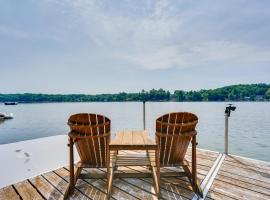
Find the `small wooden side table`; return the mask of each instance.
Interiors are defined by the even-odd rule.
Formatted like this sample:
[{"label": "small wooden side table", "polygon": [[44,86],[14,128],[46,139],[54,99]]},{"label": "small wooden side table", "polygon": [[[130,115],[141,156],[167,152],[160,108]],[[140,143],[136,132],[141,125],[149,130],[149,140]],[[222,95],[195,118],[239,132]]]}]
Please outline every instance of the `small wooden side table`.
[{"label": "small wooden side table", "polygon": [[[117,167],[122,166],[146,166],[151,169],[151,173],[119,173],[115,174],[115,177],[130,177],[134,178],[149,177],[153,176],[154,187],[156,191],[157,196],[159,196],[159,181],[160,177],[159,162],[159,158],[157,154],[158,152],[158,146],[155,141],[151,139],[148,135],[147,131],[118,131],[114,140],[111,141],[109,145],[109,150],[117,152],[115,159],[110,160],[116,160],[113,167],[117,169]],[[121,150],[136,151],[146,151],[143,153],[135,153],[121,154],[120,152]],[[158,163],[156,166],[156,161]]]}]

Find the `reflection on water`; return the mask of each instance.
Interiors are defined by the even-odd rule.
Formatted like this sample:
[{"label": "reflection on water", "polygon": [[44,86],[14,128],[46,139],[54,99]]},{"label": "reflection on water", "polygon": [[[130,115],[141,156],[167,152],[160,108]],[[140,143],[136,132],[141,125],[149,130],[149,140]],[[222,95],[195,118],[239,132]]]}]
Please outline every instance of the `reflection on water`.
[{"label": "reflection on water", "polygon": [[[14,113],[14,119],[0,123],[0,144],[8,143],[42,137],[63,134],[67,134],[68,131],[67,120],[70,115],[75,113],[84,112],[100,113],[110,118],[112,122],[112,133],[114,134],[116,130],[131,129],[142,129],[143,125],[142,116],[142,103],[133,102],[123,103],[57,103],[35,104],[21,104],[14,106],[10,106],[0,105],[0,112]],[[266,102],[236,102],[237,109],[232,114],[229,120],[229,152],[235,154],[262,160],[270,161],[270,136],[270,103]],[[224,110],[227,103],[207,102],[186,102],[182,103],[170,102],[163,102],[159,103],[146,103],[146,125],[151,137],[154,137],[155,125],[155,119],[166,112],[187,111],[197,114],[199,118],[199,123],[197,128],[199,135],[198,137],[199,147],[212,150],[220,151],[224,151]]]}]

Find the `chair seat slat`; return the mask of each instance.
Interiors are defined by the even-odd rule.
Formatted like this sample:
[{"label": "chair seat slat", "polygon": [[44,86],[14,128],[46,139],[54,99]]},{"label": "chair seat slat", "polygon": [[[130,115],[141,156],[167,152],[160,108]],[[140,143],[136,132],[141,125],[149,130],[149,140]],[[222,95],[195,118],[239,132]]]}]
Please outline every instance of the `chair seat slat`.
[{"label": "chair seat slat", "polygon": [[167,134],[167,133],[156,132],[156,136],[161,137],[170,137],[185,136],[193,136],[197,134],[197,131],[189,131],[191,132],[187,132],[175,134],[169,134],[171,133]]}]

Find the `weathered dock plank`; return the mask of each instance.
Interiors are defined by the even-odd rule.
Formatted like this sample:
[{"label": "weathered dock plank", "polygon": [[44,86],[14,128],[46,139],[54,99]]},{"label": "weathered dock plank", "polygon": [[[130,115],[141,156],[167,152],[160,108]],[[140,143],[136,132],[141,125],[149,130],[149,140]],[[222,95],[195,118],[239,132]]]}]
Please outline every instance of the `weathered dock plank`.
[{"label": "weathered dock plank", "polygon": [[270,164],[269,162],[265,162],[257,160],[246,158],[238,156],[228,155],[227,157],[226,155],[225,161],[231,162],[233,163],[237,163],[243,165],[254,166],[252,167],[264,169],[270,171]]},{"label": "weathered dock plank", "polygon": [[14,186],[18,192],[21,198],[25,200],[43,200],[43,198],[35,188],[30,184],[28,180],[26,180],[15,184]]},{"label": "weathered dock plank", "polygon": [[270,184],[265,184],[267,183],[260,181],[262,180],[256,180],[249,177],[242,176],[240,173],[240,175],[231,173],[226,171],[219,171],[219,173],[218,174],[226,177],[231,178],[235,180],[236,180],[248,183],[252,183],[254,185],[259,186],[263,188],[265,188],[269,190],[270,188]]},{"label": "weathered dock plank", "polygon": [[221,171],[228,172],[233,174],[238,175],[245,177],[252,178],[250,179],[258,180],[267,184],[270,184],[270,174],[258,171],[251,169],[246,166],[241,166],[235,167],[237,166],[231,166],[226,163],[228,161],[224,161],[224,162],[220,169]]},{"label": "weathered dock plank", "polygon": [[[106,199],[106,194],[104,193],[100,190],[94,187],[90,184],[85,181],[86,180],[78,179],[77,184],[76,182],[75,188],[80,191],[80,192],[86,196],[91,199]],[[67,181],[69,180],[69,172],[68,170],[64,168],[60,168],[60,169],[55,170],[55,173],[59,175],[61,177]]]},{"label": "weathered dock plank", "polygon": [[[179,181],[179,179],[169,178],[162,178],[161,187],[161,197],[165,199],[171,198],[171,196],[174,196],[177,200],[177,198],[181,199],[187,199],[191,196],[193,196],[193,194],[192,190],[188,189],[187,188],[191,185],[186,180],[186,182],[180,179],[185,185],[181,187],[177,187],[179,186],[175,180]],[[121,180],[123,180],[128,183],[138,187],[139,188],[145,192],[152,193],[150,194],[155,195],[155,191],[153,185],[153,179],[151,178],[135,178],[131,179],[129,178],[125,178]],[[146,172],[149,170],[143,167],[121,167],[120,171],[124,173],[132,172],[135,173]]]},{"label": "weathered dock plank", "polygon": [[209,193],[208,191],[207,197],[214,199],[222,199],[221,196],[224,196],[224,198],[237,199],[270,199],[270,171],[268,170],[269,166],[267,163],[249,159],[242,158],[237,156],[228,155],[225,158],[211,187]]},{"label": "weathered dock plank", "polygon": [[[250,190],[240,186],[231,184],[223,181],[217,180],[216,179],[212,187],[212,190],[223,194],[232,198],[239,199],[263,199],[267,200],[269,199],[269,195],[265,195],[259,192]],[[210,191],[210,195],[211,197],[211,193]]]},{"label": "weathered dock plank", "polygon": [[238,200],[240,199],[233,198],[229,196],[228,196],[225,194],[214,191],[211,191],[211,193],[208,193],[205,199],[208,200]]},{"label": "weathered dock plank", "polygon": [[[115,182],[113,185],[113,189],[112,198],[117,199],[129,199],[133,200],[138,199],[137,197],[129,193],[122,188],[118,186]],[[95,186],[95,187],[101,189],[105,194],[107,190],[107,180],[105,179],[83,179],[87,182],[90,183]],[[86,172],[94,175],[97,174],[104,174],[106,171],[106,169],[96,169],[92,168],[94,169],[83,169],[83,172]]]},{"label": "weathered dock plank", "polygon": [[47,199],[56,199],[60,200],[64,199],[64,195],[57,190],[45,179],[41,176],[38,176],[29,180],[31,183],[42,195],[44,197]]},{"label": "weathered dock plank", "polygon": [[5,187],[1,189],[0,190],[0,199],[9,199],[16,200],[20,200],[20,197],[16,192],[12,186],[8,186],[6,187]]},{"label": "weathered dock plank", "polygon": [[[68,186],[68,182],[65,180],[60,176],[54,172],[49,172],[42,175],[45,179],[46,179],[59,191],[63,194],[66,192]],[[70,199],[89,199],[86,195],[81,192],[80,192],[76,187],[74,192],[70,197]]]},{"label": "weathered dock plank", "polygon": [[[270,164],[267,163],[235,156],[223,156],[224,160],[218,160],[219,153],[215,152],[198,149],[197,153],[198,169],[198,176],[200,184],[210,176],[215,178],[209,190],[204,199],[211,200],[215,200],[222,199],[227,200],[250,199],[270,199]],[[0,199],[3,200],[15,199],[13,200],[26,199],[52,199],[59,200],[63,199],[64,194],[67,190],[69,178],[69,167],[64,167],[55,170],[1,189],[0,190]],[[113,183],[113,187],[111,199],[124,199],[137,200],[141,199],[150,200],[158,199],[153,186],[153,181],[150,176],[149,178],[117,178]],[[175,200],[180,199],[184,200],[193,199],[194,193],[187,177],[181,176],[175,177],[161,177],[161,199],[168,199]],[[85,199],[95,199],[105,200],[107,196],[107,179],[84,178],[86,179],[79,179],[76,184],[74,193],[69,198],[70,200]],[[119,173],[142,173],[149,172],[148,168],[144,166],[127,166],[118,168]],[[93,177],[102,174],[106,174],[106,169],[83,169],[83,173],[90,173]],[[160,172],[183,172],[182,168],[173,168],[162,168]],[[220,161],[220,167],[215,175],[208,172],[213,168],[214,163]],[[187,153],[186,159],[191,163],[190,148]]]}]

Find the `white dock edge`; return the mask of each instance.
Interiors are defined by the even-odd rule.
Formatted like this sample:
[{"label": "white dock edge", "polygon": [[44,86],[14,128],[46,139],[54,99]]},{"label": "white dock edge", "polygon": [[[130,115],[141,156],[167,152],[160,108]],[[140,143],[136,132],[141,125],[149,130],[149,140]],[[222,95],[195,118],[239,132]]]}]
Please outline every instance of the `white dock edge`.
[{"label": "white dock edge", "polygon": [[[0,145],[0,158],[1,162],[0,169],[0,188],[25,180],[38,175],[58,168],[64,166],[68,165],[69,161],[69,150],[67,146],[68,142],[68,138],[67,135],[59,135],[57,136],[47,137],[38,139],[23,141],[15,143]],[[77,153],[75,155],[75,160],[79,159]]]},{"label": "white dock edge", "polygon": [[200,186],[201,186],[203,193],[203,198],[198,197],[196,194],[193,196],[192,200],[203,200],[205,199],[208,192],[212,185],[219,170],[225,158],[225,154],[219,154],[213,165],[204,179]]}]

